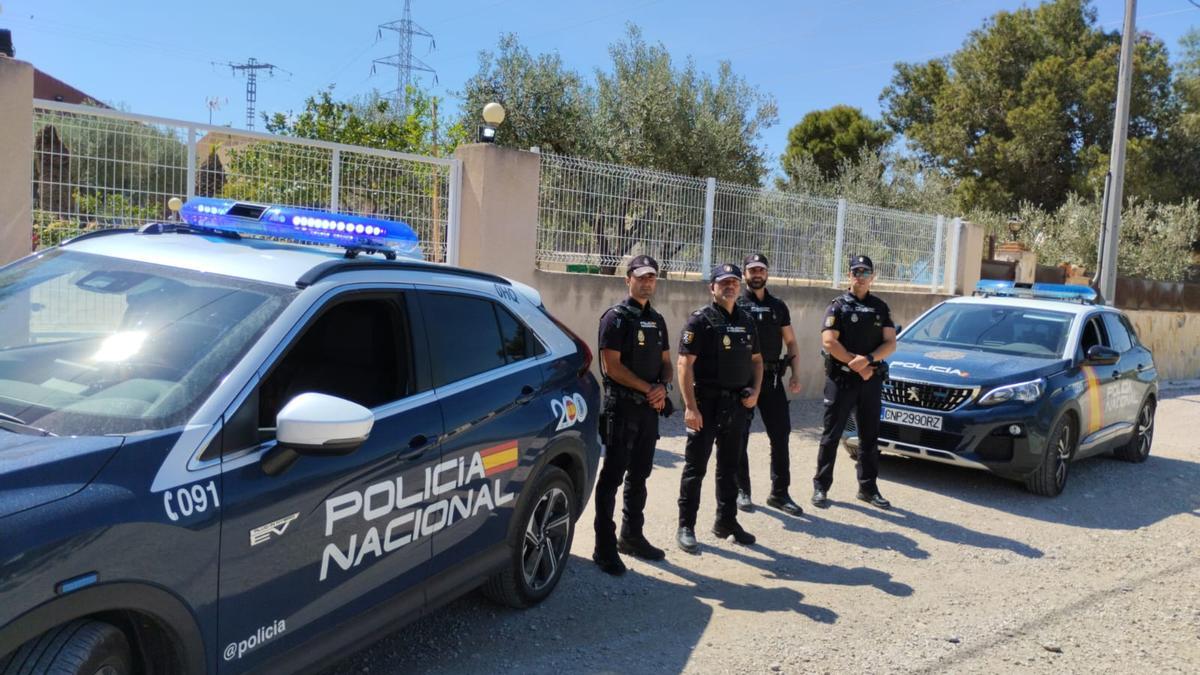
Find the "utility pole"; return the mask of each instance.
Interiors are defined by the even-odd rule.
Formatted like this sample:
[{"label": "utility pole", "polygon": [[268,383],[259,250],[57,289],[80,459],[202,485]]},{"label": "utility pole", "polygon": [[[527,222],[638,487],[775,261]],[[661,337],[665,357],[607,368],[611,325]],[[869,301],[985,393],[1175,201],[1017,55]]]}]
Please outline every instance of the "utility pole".
[{"label": "utility pole", "polygon": [[414,71],[431,73],[437,83],[436,71],[412,54],[414,36],[429,38],[431,50],[436,48],[433,35],[414,22],[411,17],[411,0],[405,0],[403,19],[382,24],[377,27],[377,35],[382,36],[383,29],[398,33],[398,50],[396,54],[374,60],[372,66],[372,75],[376,72],[376,65],[383,65],[397,68],[397,80],[396,89],[390,93],[401,116],[407,116],[409,111],[408,90],[412,83]]},{"label": "utility pole", "polygon": [[1099,241],[1098,289],[1106,304],[1114,305],[1118,266],[1117,260],[1123,191],[1123,185],[1133,65],[1133,50],[1136,39],[1135,28],[1136,0],[1126,0],[1120,60],[1113,138],[1110,156],[1110,169],[1106,181],[1104,212]]},{"label": "utility pole", "polygon": [[246,127],[249,131],[254,129],[255,109],[257,94],[257,75],[259,70],[266,70],[269,75],[273,75],[274,71],[283,69],[268,63],[259,63],[256,58],[252,57],[244,63],[236,64],[231,62],[219,63],[214,62],[214,65],[227,65],[235,75],[240,71],[246,75]]}]

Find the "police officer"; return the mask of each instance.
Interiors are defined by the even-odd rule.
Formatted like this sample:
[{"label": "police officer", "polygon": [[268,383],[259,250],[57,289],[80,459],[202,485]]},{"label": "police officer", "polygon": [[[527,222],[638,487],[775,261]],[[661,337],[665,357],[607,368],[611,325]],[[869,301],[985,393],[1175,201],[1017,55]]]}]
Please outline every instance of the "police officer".
[{"label": "police officer", "polygon": [[[636,256],[627,267],[628,297],[602,314],[599,329],[599,346],[605,391],[602,431],[606,448],[604,463],[595,488],[595,545],[593,559],[603,572],[619,576],[627,570],[617,551],[648,560],[661,560],[665,553],[647,541],[643,533],[643,512],[647,497],[646,482],[651,471],[658,432],[658,417],[668,406],[667,392],[672,374],[665,318],[649,305],[656,287],[658,264],[651,256]],[[624,484],[623,526],[618,540],[614,521],[615,496],[623,480]]]},{"label": "police officer", "polygon": [[679,526],[676,542],[684,552],[697,553],[699,549],[694,532],[702,483],[714,442],[716,446],[717,517],[712,532],[722,540],[732,535],[739,544],[752,545],[756,539],[737,523],[736,493],[736,474],[749,411],[756,405],[762,380],[762,360],[753,318],[735,304],[740,292],[741,272],[735,265],[725,264],[713,269],[710,275],[711,304],[692,313],[682,333],[678,361],[680,392],[685,405],[685,423],[688,430],[679,499]]},{"label": "police officer", "polygon": [[855,408],[860,446],[858,452],[858,498],[880,508],[890,508],[890,503],[882,497],[877,487],[878,461],[877,441],[880,418],[882,382],[886,374],[886,365],[881,361],[896,350],[896,333],[888,305],[869,291],[874,277],[873,262],[865,254],[851,257],[848,292],[830,302],[822,324],[822,344],[826,354],[826,380],[824,392],[824,428],[820,443],[812,504],[823,508],[828,506],[827,493],[831,485],[838,446],[851,410]]},{"label": "police officer", "polygon": [[[794,516],[803,515],[803,510],[788,494],[790,479],[788,441],[791,429],[789,406],[783,383],[784,372],[790,367],[789,389],[795,394],[800,392],[798,350],[787,304],[767,292],[768,260],[762,253],[747,255],[743,265],[745,287],[736,304],[754,319],[762,353],[764,373],[760,396],[757,402],[770,443],[770,469],[772,485],[767,505]],[[739,460],[737,507],[743,511],[753,511],[749,470],[748,444],[754,412],[750,409]],[[786,359],[780,358],[781,349],[786,345]]]}]

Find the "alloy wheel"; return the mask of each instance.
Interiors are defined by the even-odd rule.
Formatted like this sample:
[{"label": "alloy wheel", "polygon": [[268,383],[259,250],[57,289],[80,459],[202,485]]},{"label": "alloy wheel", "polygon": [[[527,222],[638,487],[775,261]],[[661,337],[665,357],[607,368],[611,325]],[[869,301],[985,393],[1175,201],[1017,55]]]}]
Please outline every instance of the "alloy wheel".
[{"label": "alloy wheel", "polygon": [[1154,426],[1154,412],[1153,407],[1148,403],[1143,406],[1139,415],[1137,424],[1138,452],[1140,456],[1144,457],[1148,455],[1150,450],[1153,436]]},{"label": "alloy wheel", "polygon": [[1070,434],[1071,430],[1069,426],[1063,426],[1062,430],[1058,437],[1054,450],[1056,455],[1055,480],[1056,485],[1060,488],[1065,484],[1068,471],[1071,452]]},{"label": "alloy wheel", "polygon": [[526,584],[531,591],[539,591],[554,580],[565,561],[570,531],[570,504],[564,491],[556,487],[544,493],[531,513],[525,531],[522,552],[522,570]]}]

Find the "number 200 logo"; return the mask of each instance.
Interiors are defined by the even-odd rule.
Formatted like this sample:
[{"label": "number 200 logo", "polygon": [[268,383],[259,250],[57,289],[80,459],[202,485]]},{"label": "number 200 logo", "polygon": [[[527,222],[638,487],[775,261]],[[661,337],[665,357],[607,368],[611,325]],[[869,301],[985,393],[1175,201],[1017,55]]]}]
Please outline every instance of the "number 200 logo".
[{"label": "number 200 logo", "polygon": [[586,419],[587,413],[586,402],[580,393],[579,393],[550,401],[551,408],[558,420],[556,431],[560,431]]}]

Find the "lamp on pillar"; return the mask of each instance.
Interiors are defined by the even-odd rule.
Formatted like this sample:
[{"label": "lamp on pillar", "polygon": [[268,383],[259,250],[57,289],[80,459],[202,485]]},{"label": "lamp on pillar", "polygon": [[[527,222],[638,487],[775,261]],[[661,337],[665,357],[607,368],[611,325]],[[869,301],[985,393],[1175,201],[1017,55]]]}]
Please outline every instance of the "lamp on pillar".
[{"label": "lamp on pillar", "polygon": [[1011,235],[1011,240],[1015,242],[1018,241],[1019,234],[1023,227],[1023,221],[1015,217],[1013,218],[1009,218],[1007,222],[1007,228]]},{"label": "lamp on pillar", "polygon": [[505,118],[505,110],[501,104],[494,102],[490,102],[483,107],[482,116],[484,120],[484,124],[479,126],[477,141],[481,143],[494,143],[496,134],[497,128]]}]

